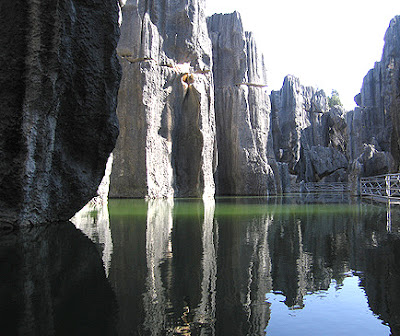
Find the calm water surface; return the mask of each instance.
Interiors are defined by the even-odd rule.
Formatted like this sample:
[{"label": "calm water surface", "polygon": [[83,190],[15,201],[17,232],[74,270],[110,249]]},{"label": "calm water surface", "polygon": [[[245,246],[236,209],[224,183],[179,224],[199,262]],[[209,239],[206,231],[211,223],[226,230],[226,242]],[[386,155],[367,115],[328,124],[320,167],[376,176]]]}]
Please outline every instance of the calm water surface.
[{"label": "calm water surface", "polygon": [[163,201],[123,200],[109,200],[109,207],[87,209],[70,222],[11,233],[3,233],[0,237],[0,325],[0,335],[52,335],[347,335],[400,335],[400,221],[399,208],[373,205],[344,199],[344,203],[316,204],[322,199],[278,198],[223,198],[216,201],[188,200]]}]

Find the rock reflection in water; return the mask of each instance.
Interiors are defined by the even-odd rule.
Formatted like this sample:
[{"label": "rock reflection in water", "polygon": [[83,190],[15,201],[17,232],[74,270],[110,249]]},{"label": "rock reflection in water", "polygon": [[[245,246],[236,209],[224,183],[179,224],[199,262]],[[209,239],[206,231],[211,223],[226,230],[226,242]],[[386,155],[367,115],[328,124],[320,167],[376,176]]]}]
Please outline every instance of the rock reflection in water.
[{"label": "rock reflection in water", "polygon": [[111,154],[107,163],[105,174],[98,189],[98,196],[89,201],[84,208],[74,215],[71,221],[78,228],[86,234],[96,245],[101,250],[104,267],[108,277],[113,249],[109,218],[108,205],[108,195],[110,183],[110,176],[113,159],[113,154]]},{"label": "rock reflection in water", "polygon": [[[243,216],[218,216],[219,240],[219,251],[217,261],[218,267],[217,290],[217,318],[216,335],[262,335],[270,317],[269,305],[265,301],[265,294],[272,289],[271,264],[268,240],[268,231],[273,219],[271,215],[249,215]],[[239,202],[238,207],[242,207]]]},{"label": "rock reflection in water", "polygon": [[113,250],[113,246],[111,234],[108,209],[107,202],[104,203],[101,199],[95,199],[91,201],[71,219],[72,223],[92,240],[100,250],[106,274],[108,277]]},{"label": "rock reflection in water", "polygon": [[210,335],[214,334],[215,313],[216,262],[217,237],[214,226],[214,201],[207,201],[203,203],[184,201],[174,205],[171,200],[151,200],[146,203],[139,200],[113,202],[120,205],[114,208],[111,200],[110,218],[114,249],[110,271],[110,279],[116,292],[120,308],[120,312],[118,329],[120,334],[144,335],[189,334],[195,335],[205,331]]},{"label": "rock reflection in water", "polygon": [[[390,326],[393,334],[398,334],[400,294],[396,288],[400,279],[399,216],[398,209],[356,203],[352,205],[311,204],[301,199],[289,198],[262,199],[251,198],[247,199],[225,199],[217,201],[183,200],[170,201],[166,200],[112,200],[110,204],[110,225],[113,242],[109,279],[115,291],[119,305],[118,334],[148,335],[262,335],[268,325],[273,325],[274,317],[265,295],[283,294],[285,302],[279,303],[289,312],[307,312],[314,301],[306,297],[330,292],[334,283],[336,291],[346,286],[345,278],[356,274],[361,286],[360,291],[365,290],[371,310]],[[364,318],[368,323],[353,326],[353,331],[357,332],[370,325],[381,324],[370,312]],[[295,323],[293,318],[284,323]]]},{"label": "rock reflection in water", "polygon": [[166,258],[172,258],[171,233],[173,221],[172,214],[173,200],[150,200],[148,204],[146,236],[146,258],[147,268],[146,291],[143,298],[144,302],[145,317],[144,324],[146,329],[153,335],[161,335],[166,325],[166,312],[168,304],[161,272],[161,265]]},{"label": "rock reflection in water", "polygon": [[202,267],[203,271],[201,286],[201,299],[197,309],[196,310],[194,319],[200,326],[207,325],[209,326],[210,335],[215,335],[216,302],[217,266],[218,231],[214,224],[215,200],[204,200],[204,218],[202,239],[203,249]]},{"label": "rock reflection in water", "polygon": [[216,256],[213,232],[214,201],[206,201],[193,207],[185,203],[176,205],[174,218],[172,211],[173,207],[170,201],[157,200],[148,202],[146,239],[147,269],[147,290],[144,296],[145,317],[144,328],[152,335],[160,335],[165,333],[189,335],[201,329],[213,334],[213,326],[215,319],[215,308]]},{"label": "rock reflection in water", "polygon": [[304,308],[303,298],[307,293],[328,289],[332,280],[335,279],[340,284],[343,279],[343,275],[350,270],[350,252],[354,243],[352,228],[355,229],[353,215],[336,213],[316,213],[314,207],[303,206],[297,214],[295,208],[292,213],[282,214],[275,216],[274,223],[269,232],[273,266],[272,275],[274,284],[273,291],[284,294],[286,298],[285,303],[289,308],[295,309]]},{"label": "rock reflection in water", "polygon": [[118,334],[123,335],[140,335],[141,329],[144,319],[143,294],[146,290],[145,286],[147,273],[146,258],[146,222],[147,206],[145,202],[141,200],[110,200],[110,225],[113,244],[113,252],[109,275],[109,280],[116,294],[119,309],[118,322]]},{"label": "rock reflection in water", "polygon": [[[0,334],[62,334],[179,335],[250,335],[281,334],[283,325],[277,325],[275,309],[280,306],[279,320],[300,335],[308,335],[311,328],[299,318],[315,310],[315,303],[329,301],[329,309],[336,317],[344,315],[335,306],[335,290],[339,297],[343,290],[352,298],[346,278],[354,276],[352,283],[359,290],[354,297],[367,307],[366,293],[371,311],[357,312],[360,322],[344,318],[329,332],[322,321],[329,313],[320,308],[318,318],[309,315],[313,329],[332,335],[344,331],[357,334],[367,330],[379,335],[387,330],[372,312],[389,325],[393,335],[399,335],[400,293],[398,286],[400,279],[400,217],[398,208],[358,203],[351,205],[303,204],[297,199],[263,199],[249,198],[212,201],[187,200],[168,201],[120,200],[110,202],[110,221],[105,209],[97,208],[97,219],[83,214],[77,223],[92,241],[70,223],[46,226],[15,232],[3,232],[0,238],[0,312],[2,319]],[[101,256],[110,273],[107,280],[102,265]],[[285,312],[292,314],[285,320]]]},{"label": "rock reflection in water", "polygon": [[116,303],[114,294],[105,276],[102,261],[94,244],[80,231],[76,229],[72,223],[68,222],[20,230],[9,234],[0,236],[0,313],[1,319],[0,334],[5,335],[86,335],[92,334],[101,335],[111,335],[116,334]]},{"label": "rock reflection in water", "polygon": [[369,299],[370,308],[375,313],[390,326],[392,335],[400,335],[400,245],[400,237],[390,236],[390,238],[381,243],[378,247],[367,251],[366,260],[367,260],[365,272],[361,284],[364,287]]},{"label": "rock reflection in water", "polygon": [[[387,226],[386,228],[389,234],[381,227],[374,226],[369,233],[366,247],[363,251],[362,257],[365,262],[361,284],[365,289],[371,310],[390,326],[392,335],[400,335],[400,236],[400,211],[399,207],[389,205],[386,212]],[[380,220],[381,225],[384,221],[384,214],[381,213]],[[368,222],[372,222],[376,218],[368,218]]]}]

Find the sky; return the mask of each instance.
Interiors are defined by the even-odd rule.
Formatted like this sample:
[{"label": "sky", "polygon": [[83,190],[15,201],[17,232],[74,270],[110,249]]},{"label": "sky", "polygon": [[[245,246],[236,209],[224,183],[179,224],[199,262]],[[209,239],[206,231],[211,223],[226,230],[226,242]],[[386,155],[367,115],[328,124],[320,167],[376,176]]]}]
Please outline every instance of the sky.
[{"label": "sky", "polygon": [[330,96],[333,88],[338,91],[342,102],[346,109],[350,110],[355,107],[354,96],[360,92],[363,79],[369,70],[374,67],[375,61],[380,61],[384,42],[384,35],[392,18],[400,13],[400,0],[381,0],[377,1],[355,0],[338,0],[332,1],[312,0],[206,0],[206,12],[207,16],[217,13],[230,13],[236,10],[241,14],[244,30],[254,32],[258,48],[264,55],[267,71],[269,90],[279,90],[283,83],[284,77],[289,74],[299,77],[302,85],[310,85],[323,90]]}]

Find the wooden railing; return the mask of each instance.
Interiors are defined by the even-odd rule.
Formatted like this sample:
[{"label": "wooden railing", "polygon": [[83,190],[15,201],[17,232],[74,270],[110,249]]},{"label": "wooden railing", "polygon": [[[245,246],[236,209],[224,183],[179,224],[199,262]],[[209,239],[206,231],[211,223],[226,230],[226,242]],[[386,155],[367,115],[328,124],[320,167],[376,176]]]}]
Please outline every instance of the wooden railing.
[{"label": "wooden railing", "polygon": [[400,202],[400,173],[395,174],[389,174],[370,177],[365,177],[360,179],[360,192],[362,197],[366,197],[374,199],[379,201],[380,200],[395,201]]}]

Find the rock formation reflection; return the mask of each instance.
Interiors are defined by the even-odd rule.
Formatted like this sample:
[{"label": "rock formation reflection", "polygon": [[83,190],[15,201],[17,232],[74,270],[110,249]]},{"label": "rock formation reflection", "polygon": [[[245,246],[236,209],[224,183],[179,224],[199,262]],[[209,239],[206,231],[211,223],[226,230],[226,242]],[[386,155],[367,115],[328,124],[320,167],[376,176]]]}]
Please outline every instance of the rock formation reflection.
[{"label": "rock formation reflection", "polygon": [[217,291],[217,314],[216,335],[262,335],[270,316],[269,306],[265,301],[265,294],[272,289],[271,264],[268,240],[268,230],[272,222],[272,217],[267,215],[261,216],[252,215],[248,216],[218,216],[219,240]]},{"label": "rock formation reflection", "polygon": [[71,220],[75,226],[88,236],[96,245],[100,250],[102,254],[102,259],[106,274],[108,277],[113,249],[107,202],[103,203],[101,200],[95,199],[88,203],[85,207],[74,216]]},{"label": "rock formation reflection", "polygon": [[118,201],[110,200],[109,204],[110,220],[110,225],[113,242],[113,252],[109,275],[110,282],[115,291],[118,303],[119,310],[118,321],[118,334],[125,335],[140,335],[141,329],[144,319],[143,294],[146,290],[146,277],[147,273],[146,260],[146,222],[147,206],[144,200],[120,200]]},{"label": "rock formation reflection", "polygon": [[105,276],[101,259],[95,246],[83,233],[76,229],[72,223],[66,222],[25,229],[12,233],[0,236],[0,272],[2,281],[0,287],[0,313],[2,317],[1,334],[6,335],[86,335],[90,334],[103,335],[116,335],[116,303],[114,294]]},{"label": "rock formation reflection", "polygon": [[368,297],[371,310],[390,326],[392,335],[400,335],[400,291],[399,287],[400,279],[400,237],[396,236],[389,236],[389,238],[382,242],[375,248],[366,251],[366,268],[361,285],[365,288],[366,293]]},{"label": "rock formation reflection", "polygon": [[146,291],[144,295],[144,300],[145,318],[144,322],[145,328],[149,331],[152,336],[161,335],[166,325],[166,312],[168,304],[167,300],[161,272],[161,265],[166,258],[172,258],[171,234],[173,219],[172,214],[173,204],[173,200],[150,200],[148,204],[146,238],[146,258],[147,266]]},{"label": "rock formation reflection", "polygon": [[203,273],[201,285],[201,299],[196,311],[194,321],[200,325],[209,325],[209,335],[215,335],[216,302],[217,268],[218,233],[218,229],[215,225],[214,220],[215,204],[215,200],[204,200],[204,216],[202,240],[203,248],[203,254],[202,263]]},{"label": "rock formation reflection", "polygon": [[[392,335],[400,335],[400,292],[399,288],[400,278],[400,209],[389,204],[386,209],[387,227],[375,225],[369,228],[367,237],[367,243],[365,248],[359,258],[365,261],[361,285],[365,289],[371,310],[390,326]],[[384,213],[380,213],[378,223],[384,224]],[[368,214],[368,222],[373,222],[377,219]],[[364,204],[364,211],[367,206]]]},{"label": "rock formation reflection", "polygon": [[[391,327],[394,334],[397,327],[398,313],[397,305],[400,301],[395,285],[400,278],[400,268],[397,264],[399,215],[391,208],[391,231],[386,230],[388,214],[385,208],[362,204],[344,205],[299,204],[292,200],[286,206],[287,200],[262,200],[251,199],[225,199],[217,201],[183,200],[172,201],[164,200],[144,201],[140,200],[120,201],[110,206],[111,231],[114,245],[109,277],[116,293],[120,309],[118,330],[121,334],[146,335],[178,334],[185,335],[263,335],[271,317],[271,304],[266,301],[266,293],[275,293],[283,295],[285,308],[308,310],[307,296],[328,291],[334,287],[339,291],[345,284],[344,278],[356,275],[369,300],[370,309]],[[134,217],[128,214],[133,211]]]},{"label": "rock formation reflection", "polygon": [[82,209],[77,213],[74,216],[71,220],[75,225],[78,228],[86,234],[98,247],[101,250],[104,267],[108,277],[113,249],[108,208],[108,197],[110,182],[110,177],[113,159],[113,155],[111,154],[107,163],[105,174],[98,188],[98,196],[94,198]]},{"label": "rock formation reflection", "polygon": [[[346,289],[350,277],[367,305],[366,293],[371,311],[367,311],[368,320],[383,327],[377,317],[390,327],[393,335],[400,335],[400,292],[397,287],[400,280],[400,208],[360,203],[345,205],[298,204],[296,200],[247,198],[249,199],[223,199],[216,202],[190,199],[180,200],[110,200],[110,222],[98,220],[107,212],[99,213],[96,220],[86,214],[77,223],[86,233],[84,234],[70,223],[62,223],[11,232],[7,230],[0,232],[0,313],[3,320],[1,334],[47,334],[194,335],[263,335],[265,329],[274,325],[274,309],[278,306],[291,314],[307,312],[316,296]],[[112,242],[113,253],[104,258],[107,240]],[[109,265],[108,280],[102,265]]]},{"label": "rock formation reflection", "polygon": [[349,272],[350,250],[353,244],[351,228],[354,224],[348,214],[337,214],[329,213],[325,214],[315,213],[315,208],[305,206],[296,214],[296,209],[291,213],[276,215],[270,231],[270,239],[273,269],[272,274],[274,284],[273,288],[275,292],[282,292],[286,297],[285,304],[292,309],[304,308],[303,298],[307,293],[328,289],[333,278],[340,284],[344,273]]}]

